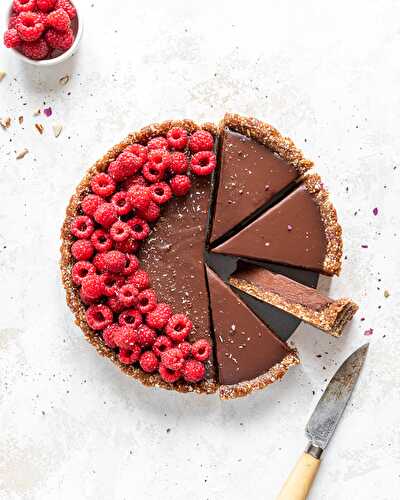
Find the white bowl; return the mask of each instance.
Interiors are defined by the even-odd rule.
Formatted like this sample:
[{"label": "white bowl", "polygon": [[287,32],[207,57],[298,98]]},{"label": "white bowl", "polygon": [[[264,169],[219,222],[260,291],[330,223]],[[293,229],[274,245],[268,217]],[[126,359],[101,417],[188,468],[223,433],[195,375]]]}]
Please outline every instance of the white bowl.
[{"label": "white bowl", "polygon": [[[65,61],[71,57],[77,50],[82,37],[83,29],[83,17],[81,11],[78,6],[79,2],[75,1],[73,2],[70,0],[76,9],[78,26],[73,45],[65,52],[58,56],[52,59],[34,60],[27,57],[15,49],[11,49],[16,56],[20,59],[29,64],[36,66],[46,67],[55,65]],[[8,26],[8,20],[10,15],[11,9],[6,11],[7,15],[6,20],[6,26]]]}]

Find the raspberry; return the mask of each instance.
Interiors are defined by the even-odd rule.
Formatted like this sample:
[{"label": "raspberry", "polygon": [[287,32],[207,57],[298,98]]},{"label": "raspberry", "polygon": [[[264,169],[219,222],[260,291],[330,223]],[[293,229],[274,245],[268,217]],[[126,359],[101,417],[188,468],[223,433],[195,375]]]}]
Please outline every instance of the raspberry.
[{"label": "raspberry", "polygon": [[123,241],[130,237],[132,235],[132,231],[130,227],[127,223],[121,221],[117,221],[111,226],[110,230],[110,234],[111,238],[115,241]]},{"label": "raspberry", "polygon": [[45,39],[49,46],[56,49],[63,51],[67,51],[73,44],[74,40],[74,36],[73,32],[70,28],[65,31],[57,31],[51,28],[46,31],[45,35]]},{"label": "raspberry", "polygon": [[100,196],[93,194],[89,194],[82,200],[81,205],[81,207],[83,211],[86,215],[94,216],[94,214],[97,209],[104,201]]},{"label": "raspberry", "polygon": [[67,31],[71,24],[69,16],[65,10],[60,8],[49,13],[46,18],[46,24],[53,27],[59,31]]},{"label": "raspberry", "polygon": [[181,342],[177,345],[177,348],[181,350],[184,359],[188,358],[191,354],[191,350],[192,348],[190,343],[185,341]]},{"label": "raspberry", "polygon": [[109,234],[103,229],[96,229],[91,236],[91,242],[94,247],[97,251],[98,252],[106,252],[112,249],[113,245],[113,243],[111,238]]},{"label": "raspberry", "polygon": [[17,18],[18,20],[18,15],[16,14],[12,15],[11,15],[8,20],[8,29],[15,28],[16,28]]},{"label": "raspberry", "polygon": [[110,308],[102,304],[98,304],[94,305],[90,305],[86,312],[86,319],[89,326],[91,328],[94,330],[104,330],[108,326],[112,324],[113,318],[113,314]]},{"label": "raspberry", "polygon": [[48,12],[54,9],[54,8],[56,1],[57,0],[37,0],[37,5],[38,9],[42,12]]},{"label": "raspberry", "polygon": [[151,351],[145,351],[145,352],[141,354],[141,356],[139,360],[139,363],[143,371],[147,373],[151,373],[155,372],[158,368],[159,364],[158,360],[154,353]]},{"label": "raspberry", "polygon": [[61,8],[65,10],[71,19],[72,19],[77,16],[76,15],[76,10],[74,6],[68,1],[70,0],[56,0],[55,6],[56,10]]},{"label": "raspberry", "polygon": [[197,153],[192,157],[191,162],[191,171],[196,175],[200,176],[204,176],[208,175],[212,173],[216,167],[216,158],[215,154],[210,151],[202,151]]},{"label": "raspberry", "polygon": [[73,235],[80,239],[85,239],[89,238],[92,234],[94,230],[94,226],[93,222],[91,218],[87,216],[76,216],[71,223],[70,231]]},{"label": "raspberry", "polygon": [[152,166],[156,166],[160,168],[164,171],[170,166],[171,162],[171,156],[169,152],[165,150],[151,150],[148,154],[148,163]]},{"label": "raspberry", "polygon": [[129,198],[130,198],[129,194],[123,191],[117,191],[113,196],[111,200],[111,202],[114,207],[117,214],[118,215],[124,215],[128,214],[131,210],[131,206]]},{"label": "raspberry", "polygon": [[136,175],[130,177],[123,182],[122,185],[122,189],[128,191],[131,186],[136,185],[146,186],[147,184],[145,179],[142,175],[138,174],[134,174]]},{"label": "raspberry", "polygon": [[196,360],[201,361],[205,361],[210,357],[211,351],[211,347],[208,341],[204,339],[201,339],[197,341],[191,346],[191,351],[192,355]]},{"label": "raspberry", "polygon": [[147,160],[148,152],[146,147],[142,145],[136,143],[131,145],[130,145],[125,148],[125,152],[127,152],[131,154],[135,157],[135,163],[137,167],[136,170],[140,169],[146,162]]},{"label": "raspberry", "polygon": [[142,164],[140,158],[127,150],[125,150],[117,157],[116,161],[119,163],[121,172],[123,172],[125,177],[132,176],[141,168]]},{"label": "raspberry", "polygon": [[92,275],[96,273],[96,269],[94,265],[91,263],[87,261],[77,261],[79,262],[75,263],[72,269],[72,278],[73,282],[77,285],[81,285],[83,279],[90,275]]},{"label": "raspberry", "polygon": [[13,11],[18,13],[23,12],[34,11],[36,7],[36,0],[13,0],[12,7]]},{"label": "raspberry", "polygon": [[117,273],[122,272],[125,266],[126,260],[125,256],[122,252],[115,250],[104,253],[104,265],[107,270],[113,273]]},{"label": "raspberry", "polygon": [[174,127],[168,131],[167,136],[168,145],[172,148],[176,150],[184,150],[188,142],[188,135],[186,130],[182,128],[178,127]]},{"label": "raspberry", "polygon": [[160,183],[156,183],[149,187],[149,189],[150,195],[153,201],[158,204],[163,204],[170,200],[172,196],[172,192],[170,187],[167,183],[163,182],[158,182]]},{"label": "raspberry", "polygon": [[115,338],[118,332],[120,327],[118,324],[114,323],[104,329],[102,333],[103,339],[106,345],[112,349],[116,347]]},{"label": "raspberry", "polygon": [[186,339],[189,334],[191,330],[193,325],[189,318],[183,314],[176,314],[169,318],[167,323],[165,329],[166,334],[175,342],[181,342]]},{"label": "raspberry", "polygon": [[15,48],[19,46],[21,42],[21,40],[20,36],[15,28],[9,28],[4,34],[4,45],[8,48]]},{"label": "raspberry", "polygon": [[194,133],[189,139],[189,147],[192,152],[196,153],[201,151],[212,150],[214,145],[214,140],[212,135],[208,132],[204,130],[199,130]]},{"label": "raspberry", "polygon": [[41,15],[33,12],[21,12],[18,17],[16,24],[16,28],[20,37],[23,41],[30,42],[34,41],[39,39],[45,28],[44,24],[43,24]]},{"label": "raspberry", "polygon": [[104,198],[109,196],[115,192],[116,186],[114,180],[108,175],[104,173],[99,173],[94,176],[91,180],[90,185],[93,192],[98,195]]},{"label": "raspberry", "polygon": [[117,274],[107,272],[102,275],[102,277],[103,281],[105,289],[105,290],[104,294],[109,297],[111,297],[115,296],[119,288],[122,287],[125,281],[123,277]]},{"label": "raspberry", "polygon": [[146,186],[143,186],[136,184],[129,188],[128,192],[129,198],[130,203],[132,207],[145,211],[149,205],[151,200],[149,190]]},{"label": "raspberry", "polygon": [[98,299],[103,296],[105,291],[105,287],[103,277],[95,274],[93,274],[88,276],[83,279],[81,284],[82,288],[82,293],[88,298],[93,300]]},{"label": "raspberry", "polygon": [[105,253],[97,253],[92,260],[92,262],[93,264],[100,273],[103,273],[107,271],[105,264],[105,258],[104,260]]},{"label": "raspberry", "polygon": [[45,40],[41,39],[33,42],[23,42],[21,46],[21,52],[27,57],[33,60],[40,60],[45,59],[49,52],[49,48]]},{"label": "raspberry", "polygon": [[154,310],[146,314],[146,324],[152,328],[157,329],[162,329],[167,323],[172,314],[171,307],[164,303],[159,303],[154,309]]},{"label": "raspberry", "polygon": [[154,165],[149,162],[144,165],[144,166],[142,170],[143,175],[146,180],[151,183],[158,182],[162,180],[165,172],[163,168],[157,165]]},{"label": "raspberry", "polygon": [[173,194],[177,196],[184,196],[190,191],[191,187],[191,181],[189,177],[185,175],[176,175],[170,180],[170,184],[172,191]]},{"label": "raspberry", "polygon": [[115,297],[109,297],[106,302],[108,306],[113,312],[117,313],[121,313],[125,308],[125,307],[120,301],[117,297],[113,296]]},{"label": "raspberry", "polygon": [[161,363],[167,368],[174,370],[181,370],[183,366],[184,362],[183,354],[181,350],[177,348],[171,348],[161,353]]},{"label": "raspberry", "polygon": [[152,346],[157,338],[157,334],[156,334],[155,330],[154,330],[146,325],[141,324],[137,330],[137,341],[139,345],[144,346]]},{"label": "raspberry", "polygon": [[129,226],[131,230],[131,234],[134,239],[137,240],[141,241],[147,238],[150,232],[150,228],[148,224],[142,219],[138,217],[134,217],[134,218],[127,221],[127,223]]},{"label": "raspberry", "polygon": [[169,349],[173,347],[172,341],[167,337],[163,335],[159,335],[156,339],[152,347],[153,352],[157,355],[155,356],[161,357],[162,353]]},{"label": "raspberry", "polygon": [[110,163],[107,170],[109,175],[117,182],[119,182],[125,180],[129,175],[129,171],[126,171],[126,169],[122,163],[117,160],[114,160],[114,161]]},{"label": "raspberry", "polygon": [[144,314],[150,312],[156,308],[157,302],[157,298],[155,292],[151,289],[147,289],[142,291],[138,294],[137,301],[137,307],[140,312]]},{"label": "raspberry", "polygon": [[92,243],[88,240],[76,240],[71,247],[71,252],[74,258],[79,261],[82,260],[88,260],[92,257],[94,250]]},{"label": "raspberry", "polygon": [[138,214],[141,218],[149,222],[156,222],[158,219],[160,215],[160,208],[157,204],[152,201],[151,200],[149,205],[145,211],[139,211]]},{"label": "raspberry", "polygon": [[119,316],[119,317],[118,321],[121,326],[129,326],[136,330],[142,323],[142,316],[137,310],[133,309],[128,309],[130,310],[123,311]]},{"label": "raspberry", "polygon": [[139,292],[137,288],[132,284],[128,284],[130,283],[124,285],[118,290],[117,295],[118,293],[118,298],[122,304],[126,307],[131,307],[135,305],[137,301],[137,296]]},{"label": "raspberry", "polygon": [[81,300],[84,304],[88,306],[91,305],[95,304],[98,301],[95,299],[91,299],[84,294],[81,289],[79,295]]},{"label": "raspberry", "polygon": [[121,363],[127,365],[132,364],[140,359],[141,349],[138,345],[135,345],[131,347],[133,348],[127,349],[121,349],[118,356]]},{"label": "raspberry", "polygon": [[149,277],[146,271],[142,270],[143,269],[138,269],[138,270],[129,276],[127,281],[133,284],[141,291],[149,287],[150,282],[149,281]]},{"label": "raspberry", "polygon": [[131,237],[121,242],[116,242],[115,247],[118,250],[124,253],[128,253],[132,254],[138,251],[140,247],[140,242],[135,240]]},{"label": "raspberry", "polygon": [[126,326],[119,326],[114,335],[114,341],[117,346],[122,349],[130,349],[136,344],[137,338],[137,334],[135,329],[130,326],[124,325]]},{"label": "raspberry", "polygon": [[166,150],[168,147],[168,141],[164,137],[158,136],[159,137],[155,137],[149,141],[147,146],[149,150]]},{"label": "raspberry", "polygon": [[110,203],[102,203],[96,210],[94,215],[94,219],[101,225],[105,227],[110,227],[117,219],[117,215],[114,206]]},{"label": "raspberry", "polygon": [[173,172],[177,174],[184,174],[187,172],[188,168],[188,161],[187,157],[184,153],[180,152],[175,152],[171,154],[171,163],[170,167],[172,171]]},{"label": "raspberry", "polygon": [[122,272],[123,276],[128,276],[132,274],[139,269],[139,261],[135,255],[127,254],[126,255],[126,261],[125,266]]},{"label": "raspberry", "polygon": [[196,360],[190,359],[185,361],[182,372],[184,377],[185,381],[195,383],[200,381],[204,378],[205,374],[205,369],[204,364]]},{"label": "raspberry", "polygon": [[165,382],[169,383],[173,383],[179,380],[180,379],[182,374],[180,370],[175,371],[167,368],[163,365],[161,364],[159,367],[159,373],[161,377]]}]

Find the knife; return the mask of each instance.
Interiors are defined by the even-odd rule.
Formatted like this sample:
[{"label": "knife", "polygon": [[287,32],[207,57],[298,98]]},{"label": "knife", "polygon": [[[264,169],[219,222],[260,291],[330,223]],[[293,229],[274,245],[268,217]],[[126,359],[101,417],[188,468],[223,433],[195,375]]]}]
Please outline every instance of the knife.
[{"label": "knife", "polygon": [[332,378],[319,401],[306,426],[306,434],[309,440],[309,445],[295,466],[276,500],[305,500],[310,490],[319,468],[321,456],[334,432],[353,391],[357,381],[368,351],[369,344],[366,343],[350,355],[343,363]]}]

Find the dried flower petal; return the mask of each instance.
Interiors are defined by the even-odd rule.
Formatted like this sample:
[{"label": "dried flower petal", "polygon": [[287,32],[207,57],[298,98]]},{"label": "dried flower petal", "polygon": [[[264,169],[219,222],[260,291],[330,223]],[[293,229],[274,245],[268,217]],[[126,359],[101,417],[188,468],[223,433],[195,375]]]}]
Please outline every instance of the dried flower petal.
[{"label": "dried flower petal", "polygon": [[59,83],[62,85],[66,85],[69,81],[70,78],[69,75],[66,75],[64,76],[59,79]]},{"label": "dried flower petal", "polygon": [[0,125],[1,125],[3,129],[8,129],[10,127],[11,123],[11,118],[9,117],[5,117],[0,120]]},{"label": "dried flower petal", "polygon": [[46,108],[45,107],[43,111],[46,117],[50,117],[52,114],[52,108],[50,107]]},{"label": "dried flower petal", "polygon": [[369,329],[364,332],[364,336],[371,336],[374,332],[375,331],[371,328]]},{"label": "dried flower petal", "polygon": [[378,209],[376,206],[373,210],[373,215],[376,216],[378,215]]},{"label": "dried flower petal", "polygon": [[60,135],[63,128],[62,124],[56,123],[52,126],[54,135],[56,138]]},{"label": "dried flower petal", "polygon": [[368,247],[368,245],[364,244],[360,246],[362,247],[360,248],[367,249]]},{"label": "dried flower petal", "polygon": [[29,152],[27,148],[25,148],[23,149],[17,153],[16,158],[18,160],[24,158],[28,152]]},{"label": "dried flower petal", "polygon": [[288,231],[292,231],[293,230],[293,226],[290,224],[289,223],[287,227]]},{"label": "dried flower petal", "polygon": [[39,123],[35,123],[35,127],[41,135],[42,133],[43,135],[44,127],[43,125]]}]

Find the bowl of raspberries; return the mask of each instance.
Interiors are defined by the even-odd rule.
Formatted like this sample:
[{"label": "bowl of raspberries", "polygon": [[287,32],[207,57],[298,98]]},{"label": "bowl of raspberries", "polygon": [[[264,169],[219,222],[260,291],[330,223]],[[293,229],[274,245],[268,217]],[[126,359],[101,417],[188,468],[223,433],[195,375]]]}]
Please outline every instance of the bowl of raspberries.
[{"label": "bowl of raspberries", "polygon": [[31,64],[45,66],[53,65],[68,59],[76,50],[82,34],[82,20],[77,11],[76,4],[68,0],[13,0],[7,16],[7,28],[3,37],[4,45],[12,50],[18,57]]}]

